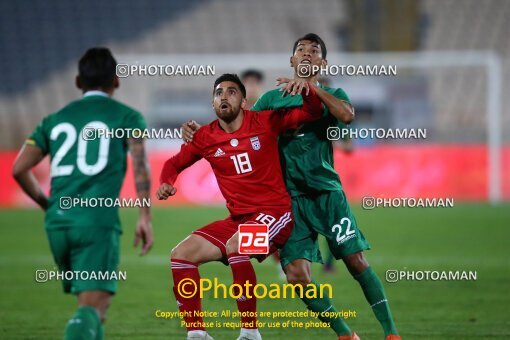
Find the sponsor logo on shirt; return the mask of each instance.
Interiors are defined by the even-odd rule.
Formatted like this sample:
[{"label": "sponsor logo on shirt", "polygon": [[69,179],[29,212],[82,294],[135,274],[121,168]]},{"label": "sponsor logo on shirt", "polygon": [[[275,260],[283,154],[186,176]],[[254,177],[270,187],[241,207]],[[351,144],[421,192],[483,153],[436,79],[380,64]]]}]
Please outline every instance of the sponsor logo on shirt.
[{"label": "sponsor logo on shirt", "polygon": [[222,148],[218,148],[214,155],[214,157],[218,157],[226,154],[220,149]]}]

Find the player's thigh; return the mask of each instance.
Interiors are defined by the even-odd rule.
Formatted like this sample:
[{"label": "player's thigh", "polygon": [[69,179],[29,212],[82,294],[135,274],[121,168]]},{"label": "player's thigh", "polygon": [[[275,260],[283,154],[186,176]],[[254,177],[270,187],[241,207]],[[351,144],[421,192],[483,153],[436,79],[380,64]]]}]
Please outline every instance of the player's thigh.
[{"label": "player's thigh", "polygon": [[234,221],[230,215],[226,219],[215,221],[201,228],[192,232],[193,239],[202,241],[201,245],[207,248],[206,261],[198,262],[201,263],[211,261],[220,260],[227,265],[227,242],[235,235],[238,230],[239,221]]},{"label": "player's thigh", "polygon": [[115,294],[117,290],[117,279],[121,277],[118,268],[120,257],[120,230],[113,227],[85,227],[72,229],[69,233],[70,239],[72,243],[71,254],[71,262],[72,270],[80,273],[73,278],[71,292],[77,294],[87,291],[103,291],[111,294]]},{"label": "player's thigh", "polygon": [[370,249],[370,245],[359,228],[355,217],[349,205],[346,197],[343,191],[334,191],[323,193],[319,198],[317,202],[322,210],[322,214],[318,211],[316,216],[322,216],[314,225],[314,229],[319,233],[325,236],[330,250],[336,259],[344,258],[350,255],[361,252],[365,250]]},{"label": "player's thigh", "polygon": [[[46,231],[49,244],[55,262],[57,266],[59,271],[66,272],[71,270],[71,250],[67,235],[68,231],[67,229],[47,229]],[[66,280],[65,277],[62,281],[64,292],[69,293],[71,292],[72,280]]]},{"label": "player's thigh", "polygon": [[[251,255],[252,258],[256,258],[258,262],[262,262],[272,254],[276,252],[284,246],[292,233],[294,222],[291,207],[287,206],[288,207],[272,208],[260,208],[260,210],[252,214],[248,215],[236,220],[240,224],[265,224],[268,228],[267,240],[269,247],[267,253],[261,254],[255,254]],[[243,235],[236,233],[231,240],[232,248],[231,246],[232,252],[239,252],[239,243],[242,246],[246,244],[247,238],[247,233],[243,232]],[[260,236],[253,235],[253,241]]]},{"label": "player's thigh", "polygon": [[283,269],[290,263],[298,259],[304,259],[310,262],[322,263],[322,260],[319,248],[317,232],[311,228],[308,216],[310,213],[310,209],[307,200],[300,196],[292,198],[292,205],[294,220],[294,226],[290,236],[287,241],[280,250],[280,260]]},{"label": "player's thigh", "polygon": [[221,260],[223,256],[221,250],[214,244],[205,238],[195,234],[191,234],[182,241],[175,247],[171,250],[171,259],[178,259],[196,263],[203,263]]}]

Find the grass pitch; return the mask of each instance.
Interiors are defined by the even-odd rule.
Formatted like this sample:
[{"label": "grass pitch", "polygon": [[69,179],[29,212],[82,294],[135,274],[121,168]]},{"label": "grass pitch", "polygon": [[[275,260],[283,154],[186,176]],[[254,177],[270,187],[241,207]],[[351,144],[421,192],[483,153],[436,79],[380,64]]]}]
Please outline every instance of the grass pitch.
[{"label": "grass pitch", "polygon": [[[369,262],[383,280],[397,325],[404,339],[510,339],[509,307],[510,303],[510,259],[508,249],[510,234],[510,205],[494,207],[483,204],[463,204],[450,209],[414,208],[362,210],[354,206],[359,225],[372,246],[372,250],[367,252]],[[119,283],[119,290],[108,313],[108,320],[105,326],[105,337],[111,339],[185,339],[185,332],[180,326],[180,320],[156,318],[155,311],[178,311],[170,289],[169,250],[193,230],[215,220],[223,218],[228,214],[224,208],[180,207],[153,209],[153,224],[156,240],[153,250],[147,257],[140,257],[132,245],[137,214],[135,209],[122,211],[123,231],[120,270],[127,270],[127,280]],[[62,339],[65,324],[76,308],[75,297],[62,294],[60,281],[37,283],[34,278],[36,269],[55,269],[43,227],[43,214],[36,209],[0,210],[0,291],[0,339]],[[383,339],[382,331],[366,302],[356,281],[352,279],[341,262],[337,262],[335,274],[324,274],[320,265],[313,265],[313,276],[318,282],[329,283],[334,287],[333,298],[338,310],[355,310],[357,317],[347,319],[348,324],[364,339]],[[404,281],[389,283],[385,281],[385,271],[390,269],[405,270],[464,270],[477,272],[477,281]],[[299,338],[336,339],[331,330],[322,328],[303,329],[297,328],[266,327],[261,329],[264,339],[295,339]],[[306,311],[299,299],[272,300],[266,299],[258,301],[258,311]],[[218,263],[210,263],[199,268],[203,277],[217,277],[221,283],[231,284],[231,273],[228,267]],[[270,259],[261,264],[254,263],[260,283],[280,283],[274,261]],[[235,302],[206,296],[203,303],[204,309],[209,311],[236,310]],[[236,338],[239,330],[221,327],[208,330],[218,340]],[[291,320],[306,322],[313,319],[261,318],[261,321],[270,323]],[[206,318],[205,321],[237,321],[233,319],[218,318],[214,320]]]}]

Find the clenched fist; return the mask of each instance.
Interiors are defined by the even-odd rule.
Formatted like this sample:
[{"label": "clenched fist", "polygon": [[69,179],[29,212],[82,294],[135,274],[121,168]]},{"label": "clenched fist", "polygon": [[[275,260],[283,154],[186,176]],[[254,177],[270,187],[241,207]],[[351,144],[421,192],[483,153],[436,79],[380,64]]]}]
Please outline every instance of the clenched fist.
[{"label": "clenched fist", "polygon": [[157,192],[157,196],[159,200],[166,200],[169,196],[173,196],[176,192],[178,190],[171,185],[166,183],[162,183],[164,184],[161,184]]}]

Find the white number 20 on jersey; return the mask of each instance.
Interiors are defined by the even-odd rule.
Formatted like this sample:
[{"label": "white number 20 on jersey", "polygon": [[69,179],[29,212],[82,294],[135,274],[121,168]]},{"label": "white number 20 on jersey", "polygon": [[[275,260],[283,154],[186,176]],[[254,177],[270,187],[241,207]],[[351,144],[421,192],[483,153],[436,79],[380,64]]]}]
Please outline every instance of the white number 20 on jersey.
[{"label": "white number 20 on jersey", "polygon": [[[66,176],[71,175],[74,169],[74,165],[60,165],[60,163],[78,139],[77,152],[77,157],[76,164],[80,172],[86,175],[91,176],[95,175],[102,171],[107,166],[110,139],[99,138],[99,154],[96,163],[92,164],[88,164],[86,160],[88,141],[82,138],[84,130],[80,131],[79,137],[75,127],[69,123],[60,123],[53,128],[50,135],[50,139],[55,142],[61,134],[65,135],[64,141],[55,154],[51,162],[51,177]],[[103,129],[108,129],[107,125],[99,121],[88,122],[86,128]]]},{"label": "white number 20 on jersey", "polygon": [[237,174],[247,173],[248,172],[252,171],[252,167],[247,152],[246,152],[244,153],[243,153],[231,156],[229,158],[233,160]]}]

